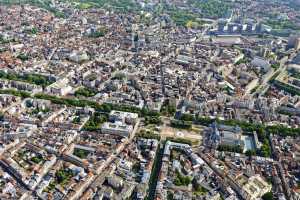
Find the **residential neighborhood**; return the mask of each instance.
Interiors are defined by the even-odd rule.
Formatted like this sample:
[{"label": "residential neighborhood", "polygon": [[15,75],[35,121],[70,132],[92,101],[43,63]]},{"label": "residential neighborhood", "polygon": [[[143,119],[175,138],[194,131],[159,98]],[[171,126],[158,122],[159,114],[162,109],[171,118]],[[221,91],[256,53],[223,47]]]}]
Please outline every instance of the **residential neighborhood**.
[{"label": "residential neighborhood", "polygon": [[23,0],[0,0],[0,199],[9,200],[221,200],[300,200],[300,2],[296,0],[181,0],[45,0],[41,1]]}]

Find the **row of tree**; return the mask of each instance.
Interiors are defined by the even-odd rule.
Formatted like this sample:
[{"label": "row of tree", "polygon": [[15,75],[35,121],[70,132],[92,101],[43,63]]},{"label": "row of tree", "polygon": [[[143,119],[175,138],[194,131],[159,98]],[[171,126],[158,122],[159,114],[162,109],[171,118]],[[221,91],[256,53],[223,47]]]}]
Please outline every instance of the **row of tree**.
[{"label": "row of tree", "polygon": [[40,85],[44,87],[49,85],[53,83],[54,81],[47,77],[39,74],[16,74],[16,73],[0,71],[0,79],[4,79],[17,81],[26,82],[31,84]]},{"label": "row of tree", "polygon": [[283,90],[293,95],[297,95],[300,96],[300,90],[295,87],[292,86],[288,84],[275,80],[274,79],[273,84],[274,86],[281,90]]},{"label": "row of tree", "polygon": [[219,118],[213,119],[208,117],[204,117],[188,114],[181,114],[178,119],[180,120],[187,121],[191,121],[197,124],[205,126],[209,126],[214,122],[216,121],[218,123],[230,126],[238,126],[242,128],[245,133],[249,133],[251,134],[255,131],[256,131],[260,140],[262,140],[267,137],[267,133],[271,133],[277,135],[284,136],[282,137],[289,136],[294,136],[292,137],[300,136],[300,128],[291,128],[281,125],[272,125],[272,126],[259,123],[248,122],[240,120],[233,119],[223,120],[217,119]]},{"label": "row of tree", "polygon": [[106,103],[100,104],[94,101],[87,100],[81,99],[67,98],[63,98],[51,95],[40,93],[34,96],[35,98],[42,99],[50,100],[52,103],[57,104],[61,104],[69,106],[82,107],[84,107],[88,106],[93,108],[97,111],[101,112],[105,112],[107,113],[113,110],[136,113],[140,115],[138,116],[144,117],[148,116],[155,117],[160,117],[160,113],[155,111],[152,111],[146,108],[140,108],[132,106],[119,104],[114,104]]},{"label": "row of tree", "polygon": [[192,128],[192,123],[191,121],[177,120],[171,120],[171,126],[175,128],[185,129],[189,129]]}]

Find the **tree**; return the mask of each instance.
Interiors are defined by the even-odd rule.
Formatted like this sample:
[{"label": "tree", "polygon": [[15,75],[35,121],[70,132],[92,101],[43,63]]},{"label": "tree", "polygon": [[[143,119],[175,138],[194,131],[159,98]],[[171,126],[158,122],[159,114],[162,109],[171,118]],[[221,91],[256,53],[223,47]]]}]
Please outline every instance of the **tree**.
[{"label": "tree", "polygon": [[79,124],[81,119],[80,116],[76,116],[73,120],[72,122],[76,124]]},{"label": "tree", "polygon": [[161,125],[162,123],[161,117],[157,116],[146,116],[145,119],[145,124],[152,124]]},{"label": "tree", "polygon": [[175,128],[188,129],[190,129],[192,126],[192,122],[190,121],[174,120],[171,120],[171,126]]},{"label": "tree", "polygon": [[80,88],[77,90],[76,90],[74,95],[77,97],[80,96],[88,97],[92,97],[96,95],[97,92],[96,92],[89,88],[83,87],[81,88]]},{"label": "tree", "polygon": [[180,120],[187,121],[194,121],[195,119],[194,115],[190,114],[183,114],[180,116]]},{"label": "tree", "polygon": [[82,149],[75,149],[74,151],[74,155],[82,159],[86,158],[88,156],[89,152]]},{"label": "tree", "polygon": [[172,193],[168,191],[167,198],[167,200],[173,200],[174,198],[174,197],[173,193]]},{"label": "tree", "polygon": [[274,198],[273,197],[273,193],[271,192],[267,192],[269,193],[264,194],[262,197],[263,200],[273,200]]},{"label": "tree", "polygon": [[29,59],[30,58],[26,55],[21,53],[21,54],[18,55],[17,58],[23,61],[25,61]]},{"label": "tree", "polygon": [[64,185],[68,180],[70,178],[74,175],[73,174],[72,170],[68,169],[62,169],[58,171],[57,171],[55,175],[56,179],[59,184]]},{"label": "tree", "polygon": [[246,156],[250,157],[256,155],[256,151],[252,150],[248,150],[245,152]]},{"label": "tree", "polygon": [[186,176],[182,175],[176,168],[175,175],[176,173],[176,178],[174,180],[174,184],[177,186],[183,186],[181,185],[188,186],[191,182],[191,178],[188,176]]},{"label": "tree", "polygon": [[36,27],[33,27],[31,30],[31,34],[37,34],[38,31]]}]

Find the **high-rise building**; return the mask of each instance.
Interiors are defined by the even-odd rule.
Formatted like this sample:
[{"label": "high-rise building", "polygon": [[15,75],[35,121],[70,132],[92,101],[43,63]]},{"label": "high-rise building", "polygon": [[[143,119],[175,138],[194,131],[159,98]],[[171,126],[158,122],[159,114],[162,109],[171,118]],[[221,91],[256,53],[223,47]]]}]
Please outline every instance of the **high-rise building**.
[{"label": "high-rise building", "polygon": [[289,37],[288,44],[288,48],[295,48],[296,50],[296,45],[299,45],[299,41],[298,41],[300,38],[300,36],[298,35],[292,35]]},{"label": "high-rise building", "polygon": [[295,44],[294,46],[295,50],[299,50],[300,48],[300,37],[296,39]]}]

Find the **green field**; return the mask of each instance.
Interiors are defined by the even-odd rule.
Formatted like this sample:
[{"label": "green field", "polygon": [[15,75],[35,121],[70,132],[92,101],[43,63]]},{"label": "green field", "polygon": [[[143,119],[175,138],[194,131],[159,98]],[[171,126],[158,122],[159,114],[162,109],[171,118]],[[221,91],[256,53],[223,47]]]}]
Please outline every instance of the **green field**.
[{"label": "green field", "polygon": [[[138,11],[139,7],[137,3],[133,0],[109,0],[111,1],[103,0],[61,0],[59,1],[64,2],[71,3],[75,8],[80,9],[87,9],[96,7],[97,8],[103,8],[112,9],[118,11],[122,11],[129,12]],[[51,0],[0,0],[0,4],[5,5],[22,5],[27,4],[39,7],[47,10],[53,13],[58,17],[65,17],[65,14],[55,7],[55,5],[52,5]]]},{"label": "green field", "polygon": [[230,3],[225,1],[215,0],[189,0],[190,6],[191,4],[193,8],[197,8],[201,10],[201,15],[202,13],[203,17],[210,18],[224,18],[229,16],[230,15],[231,7]]},{"label": "green field", "polygon": [[55,16],[60,17],[65,17],[64,13],[60,11],[56,8],[52,6],[51,5],[51,0],[0,0],[0,5],[22,5],[27,4],[39,7],[47,10],[53,13]]},{"label": "green field", "polygon": [[[218,0],[209,0],[203,1],[193,0],[189,0],[189,4],[194,8],[201,10],[201,12],[193,12],[188,10],[182,9],[162,3],[156,5],[154,10],[154,14],[169,14],[172,19],[177,25],[182,26],[194,27],[201,26],[203,22],[199,21],[199,17],[215,18],[228,16],[230,12],[231,8],[228,3],[225,3]],[[61,2],[70,3],[73,7],[81,10],[93,8],[103,8],[116,11],[132,13],[136,13],[142,10],[139,4],[134,0],[74,0],[60,0]],[[43,8],[53,13],[58,17],[65,17],[65,13],[61,12],[55,5],[52,5],[51,0],[0,0],[0,4],[9,5],[26,4],[33,5],[38,7]]]}]

